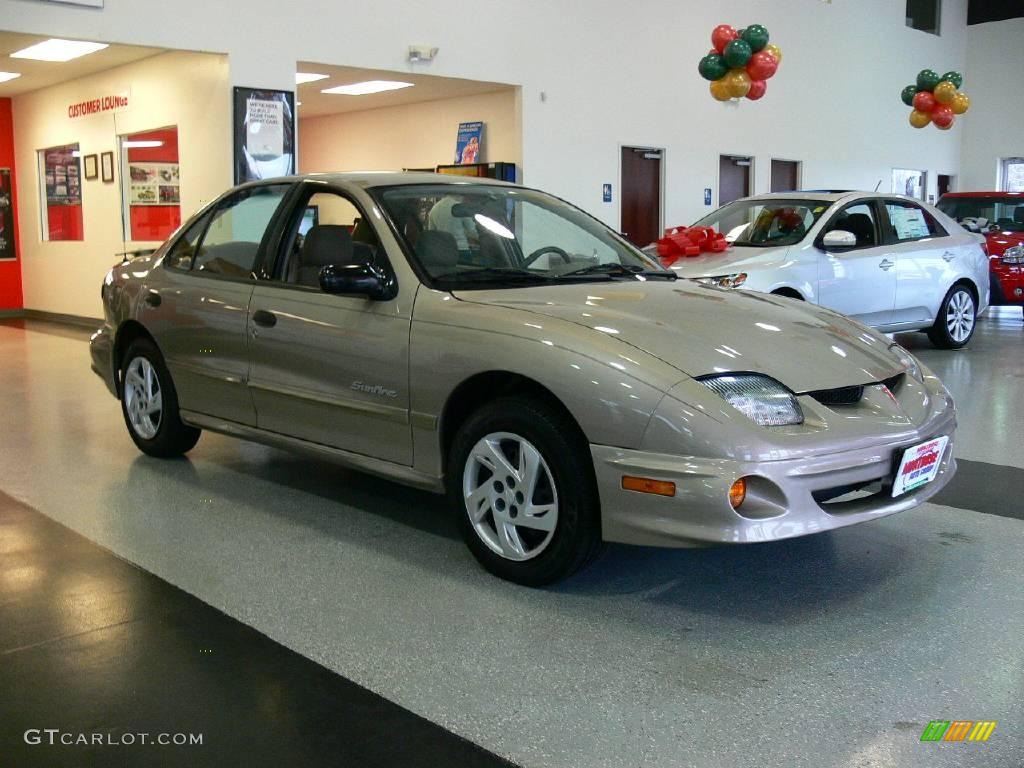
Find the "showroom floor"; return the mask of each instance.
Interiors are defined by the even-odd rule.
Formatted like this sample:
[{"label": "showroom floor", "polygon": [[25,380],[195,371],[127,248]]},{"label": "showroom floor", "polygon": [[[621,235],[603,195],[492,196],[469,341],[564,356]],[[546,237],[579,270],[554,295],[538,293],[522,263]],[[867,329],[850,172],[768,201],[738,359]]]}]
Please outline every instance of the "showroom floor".
[{"label": "showroom floor", "polygon": [[[422,764],[425,749],[439,765],[499,765],[499,755],[523,766],[955,766],[1020,767],[1024,756],[1024,327],[1019,314],[983,321],[969,350],[940,353],[917,334],[898,337],[944,378],[959,403],[958,476],[933,504],[873,523],[780,544],[684,551],[615,547],[593,568],[552,590],[536,591],[501,583],[480,570],[463,545],[441,499],[268,448],[207,434],[186,461],[157,461],[138,454],[123,428],[118,404],[89,370],[86,336],[40,323],[0,323],[0,553],[0,721],[8,726],[0,754],[36,754],[20,743],[22,729],[203,731],[206,747],[180,747],[183,764],[217,763],[218,745],[232,744],[236,764],[284,764],[268,743],[304,744],[303,764],[329,763],[336,743],[365,739],[352,765]],[[919,742],[929,720],[998,720],[987,744]],[[6,742],[16,722],[18,745]]]}]

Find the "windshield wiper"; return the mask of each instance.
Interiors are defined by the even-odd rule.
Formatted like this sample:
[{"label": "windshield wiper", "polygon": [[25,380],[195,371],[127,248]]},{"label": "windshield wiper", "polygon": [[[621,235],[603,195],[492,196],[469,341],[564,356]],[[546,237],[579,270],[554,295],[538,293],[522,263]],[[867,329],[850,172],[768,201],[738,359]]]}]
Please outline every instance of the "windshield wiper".
[{"label": "windshield wiper", "polygon": [[662,278],[674,281],[679,276],[674,272],[667,270],[663,271],[647,270],[638,265],[626,265],[616,262],[609,262],[590,265],[586,267],[558,275],[559,278],[571,276],[605,275],[611,277],[631,277],[638,276]]},{"label": "windshield wiper", "polygon": [[528,272],[521,269],[496,267],[483,267],[466,270],[458,270],[433,276],[433,280],[459,282],[478,282],[482,280],[492,280],[508,282],[513,281],[543,282],[551,279],[546,275]]}]

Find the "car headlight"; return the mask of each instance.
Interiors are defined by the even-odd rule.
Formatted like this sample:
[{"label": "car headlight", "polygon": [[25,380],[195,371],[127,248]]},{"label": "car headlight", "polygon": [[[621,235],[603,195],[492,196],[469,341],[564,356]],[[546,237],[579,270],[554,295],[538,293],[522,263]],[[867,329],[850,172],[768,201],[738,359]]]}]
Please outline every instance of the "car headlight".
[{"label": "car headlight", "polygon": [[898,343],[894,343],[888,348],[899,357],[901,364],[906,372],[918,381],[923,383],[923,375],[921,371],[920,366],[915,357]]},{"label": "car headlight", "polygon": [[1024,263],[1024,244],[1020,244],[1006,249],[1001,257],[1001,261],[1006,264],[1020,264]]},{"label": "car headlight", "polygon": [[753,421],[762,426],[779,426],[801,424],[804,419],[802,411],[795,395],[774,379],[759,374],[726,374],[698,380],[705,386],[720,396],[728,403]]},{"label": "car headlight", "polygon": [[698,278],[697,282],[707,285],[711,285],[724,288],[736,288],[742,286],[745,282],[747,278],[747,273],[735,273],[733,274]]}]

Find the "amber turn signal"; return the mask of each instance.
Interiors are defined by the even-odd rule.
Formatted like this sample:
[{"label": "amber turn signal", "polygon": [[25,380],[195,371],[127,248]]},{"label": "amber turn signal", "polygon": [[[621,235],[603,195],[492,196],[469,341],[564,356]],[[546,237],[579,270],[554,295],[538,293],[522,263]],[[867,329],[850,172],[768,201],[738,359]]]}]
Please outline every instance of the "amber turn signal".
[{"label": "amber turn signal", "polygon": [[674,482],[664,481],[633,476],[623,476],[621,484],[623,489],[638,492],[666,496],[675,496],[676,486]]},{"label": "amber turn signal", "polygon": [[747,482],[745,478],[740,478],[733,483],[729,491],[729,500],[733,509],[738,509],[745,499]]}]

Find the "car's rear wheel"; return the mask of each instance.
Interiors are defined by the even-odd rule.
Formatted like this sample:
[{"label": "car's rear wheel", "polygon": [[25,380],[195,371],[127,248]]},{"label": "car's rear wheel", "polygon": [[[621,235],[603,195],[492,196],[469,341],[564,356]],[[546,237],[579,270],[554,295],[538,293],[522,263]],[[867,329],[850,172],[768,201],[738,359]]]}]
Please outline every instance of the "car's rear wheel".
[{"label": "car's rear wheel", "polygon": [[160,352],[150,340],[141,337],[130,344],[123,359],[122,369],[122,410],[129,433],[138,448],[148,455],[159,457],[180,456],[195,446],[201,434],[200,430],[186,425],[180,420],[176,391]]},{"label": "car's rear wheel", "polygon": [[461,426],[453,441],[449,457],[448,486],[449,497],[458,514],[463,535],[472,553],[487,570],[503,579],[530,586],[541,586],[563,579],[589,563],[601,549],[598,498],[589,451],[570,418],[540,401],[518,398],[502,398],[482,407]]},{"label": "car's rear wheel", "polygon": [[952,287],[944,299],[934,324],[927,332],[930,340],[937,347],[943,349],[957,349],[967,344],[975,331],[977,307],[974,295],[966,285],[958,284]]}]

